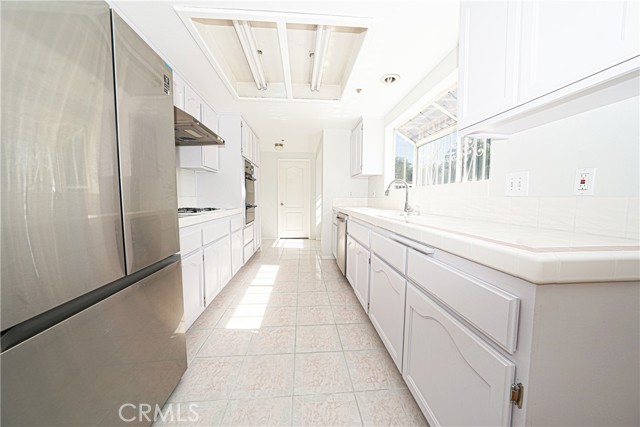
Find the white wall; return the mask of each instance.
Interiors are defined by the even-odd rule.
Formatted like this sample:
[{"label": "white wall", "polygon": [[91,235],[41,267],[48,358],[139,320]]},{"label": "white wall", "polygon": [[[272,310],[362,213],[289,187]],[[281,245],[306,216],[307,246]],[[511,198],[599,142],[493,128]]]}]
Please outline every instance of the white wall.
[{"label": "white wall", "polygon": [[[422,211],[433,214],[473,218],[548,229],[553,229],[626,238],[639,238],[640,151],[640,98],[635,97],[515,134],[504,140],[493,140],[492,145],[490,180],[484,182],[452,184],[417,188],[410,191],[410,202],[420,205]],[[529,170],[529,197],[504,197],[505,173]],[[576,168],[597,168],[594,196],[573,196],[573,190]],[[371,205],[398,209],[402,208],[403,192],[398,190],[389,198],[370,198]],[[370,189],[370,193],[383,191],[379,185]]]},{"label": "white wall", "polygon": [[321,244],[323,257],[332,258],[331,243],[332,209],[334,199],[345,198],[367,198],[368,179],[352,179],[350,175],[350,130],[344,130],[324,129],[322,141],[323,174],[322,193],[322,221]]},{"label": "white wall", "polygon": [[309,159],[311,167],[310,174],[309,205],[311,209],[309,218],[310,224],[310,238],[315,239],[315,229],[316,214],[314,209],[316,202],[316,174],[315,153],[283,152],[263,152],[261,154],[261,159],[259,171],[260,188],[259,203],[261,210],[261,216],[262,234],[264,239],[278,238],[278,159]]},{"label": "white wall", "polygon": [[315,164],[316,168],[315,179],[316,187],[314,208],[314,220],[315,236],[316,240],[321,240],[322,232],[322,220],[323,198],[323,153],[322,142],[321,140],[316,151]]},{"label": "white wall", "polygon": [[381,197],[387,184],[394,178],[394,128],[399,126],[416,115],[437,96],[457,82],[458,49],[454,49],[431,71],[396,105],[384,116],[385,132],[384,157],[384,175],[369,177],[369,197]]}]

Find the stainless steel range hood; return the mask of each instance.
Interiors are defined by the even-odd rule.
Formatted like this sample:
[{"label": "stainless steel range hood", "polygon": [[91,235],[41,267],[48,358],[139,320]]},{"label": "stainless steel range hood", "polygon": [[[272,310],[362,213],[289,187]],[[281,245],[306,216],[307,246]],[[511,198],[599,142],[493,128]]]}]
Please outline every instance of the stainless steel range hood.
[{"label": "stainless steel range hood", "polygon": [[225,143],[224,139],[211,130],[194,117],[180,109],[174,106],[174,118],[175,140],[175,145],[182,146],[220,145],[223,146]]}]

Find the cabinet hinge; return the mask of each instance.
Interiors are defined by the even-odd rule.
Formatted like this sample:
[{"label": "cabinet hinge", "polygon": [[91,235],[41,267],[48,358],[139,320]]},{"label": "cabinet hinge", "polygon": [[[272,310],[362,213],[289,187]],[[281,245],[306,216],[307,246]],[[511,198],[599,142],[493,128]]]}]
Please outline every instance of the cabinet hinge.
[{"label": "cabinet hinge", "polygon": [[368,260],[368,264],[371,264],[371,257],[369,257]]},{"label": "cabinet hinge", "polygon": [[511,397],[510,399],[520,410],[522,407],[524,391],[524,387],[522,383],[518,383],[516,384],[512,384],[511,387]]}]

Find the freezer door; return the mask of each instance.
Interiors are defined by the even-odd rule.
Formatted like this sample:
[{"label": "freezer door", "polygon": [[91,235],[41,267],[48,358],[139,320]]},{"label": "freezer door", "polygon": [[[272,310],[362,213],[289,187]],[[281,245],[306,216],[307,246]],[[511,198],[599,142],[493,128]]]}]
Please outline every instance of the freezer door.
[{"label": "freezer door", "polygon": [[0,2],[1,128],[1,322],[3,330],[125,275],[118,177],[117,150],[110,17],[108,5],[98,2],[16,2]]},{"label": "freezer door", "polygon": [[[0,424],[9,426],[94,426],[139,425],[139,423],[126,421],[136,416],[141,405],[150,405],[153,414],[156,404],[162,406],[180,379],[186,368],[186,351],[182,317],[183,313],[181,267],[179,260],[166,267],[38,335],[4,352],[0,357],[2,385],[1,403],[2,411]],[[143,419],[142,424],[151,424]]]},{"label": "freezer door", "polygon": [[114,12],[113,18],[116,77],[116,98],[118,117],[118,131],[127,274],[140,270],[179,251],[175,162],[175,146],[172,89],[172,71],[156,53]]}]

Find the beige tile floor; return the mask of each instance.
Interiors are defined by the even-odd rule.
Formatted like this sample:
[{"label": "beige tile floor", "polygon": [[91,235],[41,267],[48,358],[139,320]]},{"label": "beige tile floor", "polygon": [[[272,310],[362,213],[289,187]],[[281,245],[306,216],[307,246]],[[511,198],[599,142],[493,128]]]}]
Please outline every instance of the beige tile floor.
[{"label": "beige tile floor", "polygon": [[[198,421],[183,421],[177,425],[223,426],[423,426],[427,424],[402,378],[352,291],[333,260],[322,260],[319,255],[319,241],[291,239],[263,242],[263,247],[238,273],[187,332],[188,368],[168,403],[188,414],[192,407],[198,415]],[[157,422],[158,427],[172,424]]]}]

